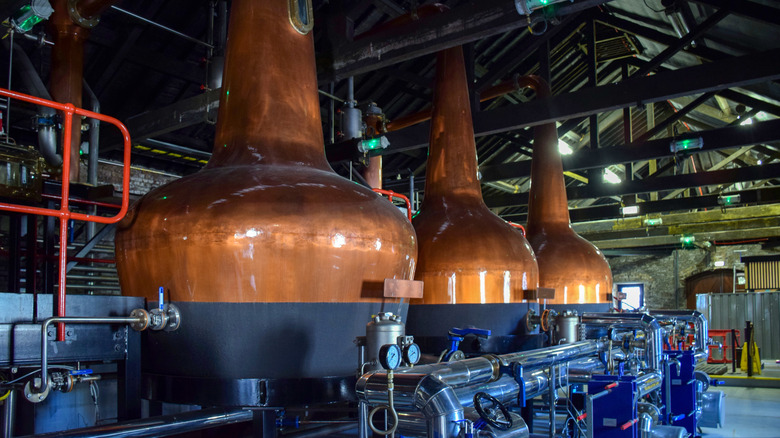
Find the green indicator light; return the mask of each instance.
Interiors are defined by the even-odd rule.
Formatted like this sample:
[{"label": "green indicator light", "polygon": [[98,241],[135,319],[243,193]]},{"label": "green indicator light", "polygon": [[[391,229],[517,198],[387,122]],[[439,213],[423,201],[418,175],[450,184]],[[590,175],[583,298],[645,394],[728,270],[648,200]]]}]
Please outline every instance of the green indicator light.
[{"label": "green indicator light", "polygon": [[371,138],[362,140],[358,146],[359,151],[364,152],[380,149],[384,149],[388,147],[390,143],[383,135],[379,137]]},{"label": "green indicator light", "polygon": [[683,247],[688,247],[692,246],[695,241],[695,236],[691,235],[685,235],[685,234],[681,236],[680,241],[681,242]]},{"label": "green indicator light", "polygon": [[674,153],[680,151],[685,151],[693,149],[702,149],[703,145],[703,139],[700,137],[696,138],[675,140],[670,143],[670,150]]},{"label": "green indicator light", "polygon": [[650,226],[654,226],[663,224],[662,223],[662,219],[656,218],[652,219],[646,219],[645,221],[645,225]]},{"label": "green indicator light", "polygon": [[165,200],[169,198],[167,196],[163,196],[162,199]]},{"label": "green indicator light", "polygon": [[381,146],[381,142],[379,138],[372,138],[374,139],[364,140],[363,139],[362,143],[364,150],[373,150],[378,148]]}]

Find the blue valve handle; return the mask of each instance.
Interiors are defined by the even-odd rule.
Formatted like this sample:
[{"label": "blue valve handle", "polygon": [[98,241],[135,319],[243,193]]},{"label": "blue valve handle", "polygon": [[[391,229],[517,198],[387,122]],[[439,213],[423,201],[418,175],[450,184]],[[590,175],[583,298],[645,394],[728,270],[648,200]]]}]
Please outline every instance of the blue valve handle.
[{"label": "blue valve handle", "polygon": [[454,327],[449,330],[449,334],[452,338],[452,336],[464,337],[469,334],[473,334],[479,337],[486,338],[491,335],[491,330],[487,329],[471,328],[467,328],[463,329]]},{"label": "blue valve handle", "polygon": [[164,287],[160,285],[158,292],[158,309],[161,311],[165,310],[164,309]]},{"label": "blue valve handle", "polygon": [[712,386],[720,386],[725,384],[725,381],[721,380],[711,379],[710,384]]},{"label": "blue valve handle", "polygon": [[674,416],[671,418],[672,422],[680,421],[686,417],[686,414],[680,414],[676,416]]},{"label": "blue valve handle", "polygon": [[296,429],[300,427],[300,416],[296,416],[291,418],[277,418],[276,423],[277,427],[292,427]]},{"label": "blue valve handle", "polygon": [[79,370],[71,370],[69,374],[73,376],[80,375],[89,375],[93,373],[93,370],[91,369],[81,369]]},{"label": "blue valve handle", "polygon": [[486,338],[491,335],[491,330],[475,328],[467,328],[463,329],[454,327],[448,331],[448,338],[451,342],[449,350],[444,358],[447,362],[454,352],[458,350],[459,344],[467,335],[472,334],[476,335],[477,337]]},{"label": "blue valve handle", "polygon": [[514,379],[518,382],[519,386],[518,399],[518,405],[522,407],[526,407],[527,397],[523,375],[523,365],[520,363],[512,363],[512,372]]}]

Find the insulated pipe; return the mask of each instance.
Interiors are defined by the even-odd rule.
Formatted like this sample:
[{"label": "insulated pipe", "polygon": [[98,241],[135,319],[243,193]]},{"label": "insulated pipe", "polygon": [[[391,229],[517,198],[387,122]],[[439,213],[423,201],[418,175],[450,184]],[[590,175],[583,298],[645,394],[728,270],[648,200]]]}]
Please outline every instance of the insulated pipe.
[{"label": "insulated pipe", "polygon": [[651,372],[638,377],[635,381],[640,398],[660,388],[663,381],[663,376],[658,372]]},{"label": "insulated pipe", "polygon": [[[19,45],[13,44],[15,66],[27,90],[28,94],[51,101],[51,97],[39,75],[26,53]],[[39,151],[49,165],[56,167],[61,166],[63,161],[61,156],[57,154],[57,134],[53,125],[39,125],[38,130],[38,135]],[[57,112],[52,108],[44,106],[38,106],[38,114],[47,117],[53,117]],[[6,40],[3,44],[7,50],[10,50],[10,43]]]},{"label": "insulated pipe", "polygon": [[586,340],[575,343],[497,356],[485,356],[457,361],[423,365],[398,370],[395,375],[407,373],[415,373],[428,374],[438,378],[449,385],[455,388],[486,383],[498,379],[499,375],[498,363],[503,363],[507,364],[516,363],[522,364],[526,372],[548,367],[552,365],[572,361],[596,354],[601,349],[601,344],[594,340]]},{"label": "insulated pipe", "polygon": [[[51,63],[50,86],[52,100],[63,103],[69,103],[78,108],[82,108],[82,90],[84,43],[87,39],[89,31],[75,23],[72,19],[69,10],[68,0],[56,0],[51,3],[55,10],[49,20],[49,24],[55,46],[51,53]],[[71,131],[70,172],[70,181],[79,181],[79,154],[81,139],[81,116],[76,116],[72,122],[75,127]]]},{"label": "insulated pipe", "polygon": [[212,17],[213,27],[213,37],[210,41],[214,48],[210,50],[211,55],[209,60],[208,79],[208,88],[215,89],[221,88],[224,71],[225,52],[225,48],[227,37],[227,3],[225,0],[217,2],[214,13],[216,18]]},{"label": "insulated pipe", "polygon": [[693,323],[695,327],[695,352],[708,354],[708,322],[706,318],[701,312],[689,310],[676,310],[662,309],[660,310],[648,310],[647,314],[659,320],[668,319],[674,319]]},{"label": "insulated pipe", "polygon": [[108,438],[143,437],[159,437],[180,434],[221,426],[252,421],[253,417],[253,411],[239,408],[212,408],[201,410],[125,422],[44,434],[34,436],[37,438],[72,437]]},{"label": "insulated pipe", "polygon": [[[457,436],[459,428],[458,422],[464,419],[463,408],[453,388],[434,376],[422,374],[394,374],[394,407],[399,410],[420,412],[426,418],[428,436],[435,437],[444,437]],[[387,383],[387,373],[374,372],[361,377],[358,382],[356,388],[359,399],[375,405],[386,403]]]},{"label": "insulated pipe", "polygon": [[646,341],[645,350],[647,362],[652,370],[660,370],[662,351],[662,340],[664,335],[664,331],[656,320],[651,316],[644,314],[622,313],[611,314],[609,313],[584,313],[581,318],[581,324],[585,327],[585,331],[589,328],[607,328],[630,329],[640,329],[645,333]]},{"label": "insulated pipe", "polygon": [[[99,139],[99,134],[100,120],[93,118],[90,119],[89,142],[89,147],[87,183],[93,186],[97,186],[98,180]],[[90,99],[91,105],[91,112],[100,113],[100,103],[97,97],[85,80],[83,80],[83,86]],[[93,222],[86,222],[87,239],[90,240],[96,235],[96,224]],[[93,206],[90,209],[90,214],[97,215],[97,206]],[[128,190],[128,188],[123,188],[123,190]]]},{"label": "insulated pipe", "polygon": [[[526,396],[533,397],[550,388],[551,383],[541,368],[564,363],[597,353],[602,345],[598,341],[590,340],[555,347],[497,356],[481,357],[452,362],[424,365],[398,370],[394,375],[394,389],[395,407],[402,411],[415,410],[424,414],[428,424],[428,436],[451,436],[442,433],[453,427],[451,422],[463,418],[463,405],[479,391],[488,390],[502,398],[515,396],[520,387],[509,377],[500,378],[500,364],[522,363],[524,370],[523,374]],[[360,401],[375,405],[385,404],[387,391],[387,373],[374,372],[361,376],[356,386],[356,392]],[[555,382],[557,388],[560,382]]]},{"label": "insulated pipe", "polygon": [[568,375],[569,382],[580,383],[587,383],[592,380],[593,374],[602,374],[604,370],[604,364],[597,358],[590,358],[583,361],[574,362],[569,364]]},{"label": "insulated pipe", "polygon": [[[52,100],[63,103],[70,103],[78,108],[82,108],[82,88],[84,59],[84,44],[89,35],[89,28],[96,25],[98,15],[118,0],[81,0],[74,2],[67,0],[53,0],[54,11],[49,20],[49,24],[55,47],[52,51],[51,60],[50,88]],[[79,153],[81,141],[81,117],[76,117],[73,122],[77,127],[71,131],[71,149],[70,172],[70,181],[79,181]]]},{"label": "insulated pipe", "polygon": [[494,366],[493,361],[484,356],[457,361],[423,365],[417,365],[411,368],[405,368],[397,370],[396,375],[407,373],[424,374],[430,375],[439,379],[445,383],[455,388],[478,384],[486,383],[495,380],[498,376]]},{"label": "insulated pipe", "polygon": [[600,342],[593,340],[585,340],[570,344],[565,344],[554,347],[507,354],[499,356],[501,362],[512,363],[516,362],[522,364],[525,370],[544,368],[554,365],[572,361],[578,359],[597,354],[600,350],[602,346]]}]

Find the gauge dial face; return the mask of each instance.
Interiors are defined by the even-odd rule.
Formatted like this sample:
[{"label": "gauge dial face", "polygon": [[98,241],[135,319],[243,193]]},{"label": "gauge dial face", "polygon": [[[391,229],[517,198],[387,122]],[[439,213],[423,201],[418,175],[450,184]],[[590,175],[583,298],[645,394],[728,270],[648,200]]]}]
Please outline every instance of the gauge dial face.
[{"label": "gauge dial face", "polygon": [[393,370],[399,367],[401,363],[402,357],[402,352],[399,346],[395,344],[387,344],[381,347],[379,355],[379,359],[380,365],[384,368],[388,370]]},{"label": "gauge dial face", "polygon": [[412,365],[416,364],[419,362],[421,355],[421,349],[415,342],[405,347],[404,352],[404,360],[408,363]]}]

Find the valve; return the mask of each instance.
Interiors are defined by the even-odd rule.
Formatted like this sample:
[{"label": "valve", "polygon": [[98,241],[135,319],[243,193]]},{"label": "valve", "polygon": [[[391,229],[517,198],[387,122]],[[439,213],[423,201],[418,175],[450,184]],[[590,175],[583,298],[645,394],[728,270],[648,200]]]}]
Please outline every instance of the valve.
[{"label": "valve", "polygon": [[60,371],[54,371],[49,373],[47,377],[48,384],[44,392],[37,392],[36,389],[41,387],[41,377],[36,377],[28,381],[23,388],[23,393],[26,399],[33,403],[39,403],[43,401],[47,398],[51,391],[59,391],[63,393],[68,393],[72,391],[77,383],[88,382],[100,380],[101,375],[92,375],[93,369],[78,369],[80,370]]},{"label": "valve", "polygon": [[173,304],[164,302],[164,288],[160,287],[158,291],[158,307],[148,312],[148,328],[155,331],[163,330],[168,331],[174,331],[179,328],[181,321],[181,314],[177,306]]},{"label": "valve", "polygon": [[528,331],[532,331],[540,327],[542,331],[549,331],[552,327],[558,314],[555,310],[550,309],[546,309],[539,315],[532,309],[529,310],[526,316],[526,327]]},{"label": "valve", "polygon": [[472,328],[467,328],[463,329],[454,327],[448,331],[448,338],[451,342],[449,350],[446,350],[442,353],[440,361],[460,360],[465,358],[463,352],[459,350],[459,344],[467,335],[471,334],[475,335],[479,338],[487,339],[491,335],[491,331],[486,329]]}]

